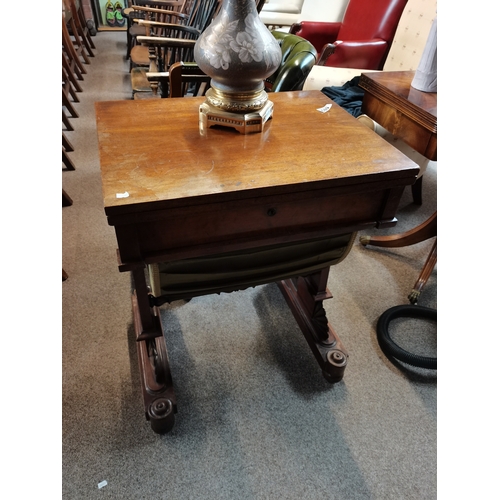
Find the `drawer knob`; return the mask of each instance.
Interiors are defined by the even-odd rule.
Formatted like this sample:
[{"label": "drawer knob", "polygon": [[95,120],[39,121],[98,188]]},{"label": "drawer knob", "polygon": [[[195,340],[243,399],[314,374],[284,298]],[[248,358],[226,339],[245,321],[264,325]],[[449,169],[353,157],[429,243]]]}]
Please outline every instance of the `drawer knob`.
[{"label": "drawer knob", "polygon": [[275,208],[269,208],[267,212],[267,215],[271,217],[272,216],[276,215],[277,211]]}]

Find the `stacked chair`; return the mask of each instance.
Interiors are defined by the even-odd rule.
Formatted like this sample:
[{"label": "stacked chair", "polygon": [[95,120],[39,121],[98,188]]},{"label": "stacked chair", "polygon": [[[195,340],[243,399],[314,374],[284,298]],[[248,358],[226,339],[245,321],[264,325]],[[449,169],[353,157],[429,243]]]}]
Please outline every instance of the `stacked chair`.
[{"label": "stacked chair", "polygon": [[169,69],[169,97],[174,98],[178,97],[199,96],[204,96],[210,87],[211,78],[202,71],[195,62],[187,63],[180,61],[171,65]]},{"label": "stacked chair", "polygon": [[189,17],[186,13],[174,10],[171,2],[150,2],[149,6],[141,5],[134,6],[133,11],[128,14],[132,21],[131,30],[134,36],[130,36],[132,45],[128,54],[130,65],[130,72],[134,67],[141,66],[148,67],[150,62],[148,46],[136,43],[139,36],[167,36],[170,26],[175,25],[179,25],[186,26],[188,21]]},{"label": "stacked chair", "polygon": [[[187,26],[163,26],[159,23],[158,29],[171,30],[165,37],[166,30],[160,35],[152,33],[148,36],[137,36],[137,42],[149,49],[149,68],[133,68],[132,77],[133,99],[204,95],[210,84],[210,78],[202,72],[194,61],[193,51],[197,38],[209,25],[218,12],[221,4],[220,0],[196,0],[192,7]],[[270,92],[301,90],[310,71],[317,61],[317,51],[310,42],[298,36],[273,30],[273,35],[280,45],[282,52],[281,64],[275,73],[265,80],[265,89]],[[138,24],[153,26],[157,23],[145,20],[137,20]],[[257,9],[262,8],[262,3],[257,0]],[[174,75],[169,74],[173,69]]]},{"label": "stacked chair", "polygon": [[[317,52],[311,43],[295,35],[278,31],[271,31],[281,47],[282,55],[281,64],[274,73],[265,80],[264,85],[267,92],[278,92],[298,90],[302,90],[305,81],[309,73],[317,61]],[[167,97],[177,97],[204,96],[210,85],[210,77],[204,73],[195,62],[176,62],[169,67],[169,88]]]},{"label": "stacked chair", "polygon": [[[79,101],[78,94],[82,92],[81,83],[84,79],[90,61],[94,54],[95,47],[86,24],[81,2],[78,6],[74,0],[64,0],[63,4],[64,8],[62,16],[62,123],[63,127],[62,134],[62,159],[63,171],[75,171],[75,166],[69,154],[75,150],[64,131],[74,131],[73,120],[79,117],[76,106]],[[62,207],[71,206],[74,202],[68,193],[62,188]],[[62,281],[67,279],[68,275],[63,268],[62,273]]]},{"label": "stacked chair", "polygon": [[[144,19],[134,18],[132,24],[145,28],[146,34],[136,36],[136,44],[130,49],[132,95],[134,99],[169,97],[169,67],[176,62],[194,63],[194,46],[201,33],[206,29],[217,14],[221,4],[221,0],[194,0],[183,6],[184,12],[149,7],[135,6],[136,11],[146,15]],[[135,14],[131,13],[129,17]]]},{"label": "stacked chair", "polygon": [[146,28],[138,24],[137,20],[142,19],[146,19],[146,12],[141,8],[154,8],[170,10],[184,14],[190,12],[194,0],[131,0],[128,2],[129,6],[124,10],[124,14],[127,20],[127,49],[126,58],[129,60],[132,48],[137,44],[137,36],[146,36]]}]

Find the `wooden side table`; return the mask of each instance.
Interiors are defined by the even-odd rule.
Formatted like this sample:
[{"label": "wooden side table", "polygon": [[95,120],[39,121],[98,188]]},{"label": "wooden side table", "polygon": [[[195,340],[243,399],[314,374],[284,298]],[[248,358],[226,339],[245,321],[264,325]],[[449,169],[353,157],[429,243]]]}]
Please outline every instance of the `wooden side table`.
[{"label": "wooden side table", "polygon": [[[402,140],[425,157],[431,160],[437,160],[437,93],[426,93],[410,87],[414,76],[414,71],[404,71],[402,72],[386,72],[362,74],[358,85],[365,90],[362,108],[363,112],[394,135]],[[398,235],[376,237],[364,236],[359,239],[362,244],[383,247],[402,247],[418,243],[433,237],[436,238],[429,255],[419,276],[408,298],[412,304],[416,304],[421,291],[431,274],[437,260],[437,210],[429,219],[414,229]]]},{"label": "wooden side table", "polygon": [[[395,214],[405,187],[415,182],[419,166],[380,138],[318,91],[273,93],[274,113],[262,133],[244,135],[227,128],[204,129],[199,123],[199,107],[205,98],[179,98],[139,101],[96,102],[96,111],[104,205],[109,224],[115,228],[118,245],[119,270],[132,272],[135,287],[132,300],[145,412],[155,432],[167,432],[173,424],[171,417],[177,406],[158,307],[148,288],[144,270],[148,264],[179,261],[237,251],[250,251],[348,234],[372,227],[391,227],[396,223]],[[341,381],[348,353],[327,318],[321,302],[332,297],[326,286],[329,271],[327,267],[312,275],[291,277],[277,282],[322,371],[330,382]],[[328,103],[333,104],[329,112],[319,112]]]}]

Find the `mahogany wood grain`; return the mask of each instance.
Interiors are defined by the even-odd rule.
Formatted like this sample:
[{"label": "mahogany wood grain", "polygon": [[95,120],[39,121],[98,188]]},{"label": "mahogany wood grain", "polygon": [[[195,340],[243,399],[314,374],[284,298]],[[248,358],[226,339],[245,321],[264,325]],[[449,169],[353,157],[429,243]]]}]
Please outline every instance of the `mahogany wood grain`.
[{"label": "mahogany wood grain", "polygon": [[[401,179],[403,185],[414,173],[415,163],[364,128],[350,115],[334,104],[329,112],[323,114],[316,110],[331,101],[319,91],[274,93],[271,99],[275,104],[274,117],[266,125],[263,133],[242,135],[231,129],[210,129],[203,134],[198,127],[198,108],[205,98],[174,99],[150,102],[117,101],[96,103],[98,132],[105,141],[101,141],[100,148],[104,201],[107,215],[148,210],[152,204],[157,208],[183,206],[187,197],[194,203],[204,203],[209,196],[214,201],[240,198],[249,192],[254,196],[263,190],[270,190],[274,193],[302,191],[307,187],[352,185],[367,182]],[[116,192],[129,192],[129,198],[116,198]]]},{"label": "mahogany wood grain", "polygon": [[433,161],[437,160],[437,93],[429,93],[420,91],[410,86],[414,77],[415,71],[394,72],[366,73],[361,75],[359,86],[365,90],[362,107],[362,111],[397,137],[401,139],[421,154]]},{"label": "mahogany wood grain", "polygon": [[[365,90],[362,107],[362,111],[375,121],[427,158],[431,160],[437,160],[437,93],[422,92],[410,86],[415,74],[414,70],[402,72],[386,72],[362,74],[358,85]],[[437,237],[437,211],[431,217],[417,227],[404,233],[389,236],[375,237],[364,236],[360,240],[362,244],[383,247],[402,247],[421,242],[433,237]],[[423,287],[431,274],[437,261],[437,238],[414,286],[408,297],[411,303],[416,303]]]},{"label": "mahogany wood grain", "polygon": [[[215,127],[205,130],[199,125],[199,107],[205,98],[173,98],[160,100],[97,102],[95,106],[98,133],[104,208],[110,225],[114,226],[118,244],[119,270],[132,272],[135,289],[133,303],[137,341],[140,364],[148,373],[141,373],[145,408],[156,433],[171,429],[173,415],[170,411],[158,417],[157,412],[175,404],[172,394],[168,362],[159,371],[163,387],[160,394],[151,392],[152,368],[146,358],[149,352],[157,352],[156,357],[167,359],[164,343],[157,340],[163,335],[158,309],[149,302],[144,270],[146,264],[282,244],[338,235],[376,226],[385,227],[396,224],[395,214],[404,188],[416,181],[418,166],[318,91],[273,93],[274,113],[261,133],[244,135],[232,129]],[[280,286],[327,379],[334,383],[342,378],[348,355],[326,317],[321,302],[332,296],[326,288],[329,267],[312,276],[282,281]],[[333,107],[325,114],[317,110],[330,103]]]},{"label": "mahogany wood grain", "polygon": [[[331,101],[319,91],[273,93],[274,115],[262,133],[242,135],[232,129],[212,129],[200,131],[197,111],[204,98],[165,99],[152,102],[117,101],[96,103],[104,203],[109,223],[116,228],[122,264],[215,253],[223,248],[228,251],[249,247],[351,231],[378,224],[382,226],[395,224],[394,215],[404,186],[415,182],[417,165],[365,127],[334,103],[328,114],[316,110]],[[119,199],[118,194],[127,192],[129,197]],[[277,212],[272,217],[267,214],[272,208]]]}]

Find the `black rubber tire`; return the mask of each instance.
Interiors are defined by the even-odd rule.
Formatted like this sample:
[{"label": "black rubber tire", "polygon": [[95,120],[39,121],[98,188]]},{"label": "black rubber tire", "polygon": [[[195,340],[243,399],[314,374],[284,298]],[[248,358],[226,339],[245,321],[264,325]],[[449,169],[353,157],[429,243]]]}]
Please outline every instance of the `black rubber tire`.
[{"label": "black rubber tire", "polygon": [[401,305],[392,307],[383,313],[380,317],[377,324],[377,339],[382,350],[387,357],[396,359],[412,366],[436,370],[437,368],[437,357],[428,357],[413,354],[403,349],[393,341],[389,333],[389,325],[392,320],[398,318],[403,317],[432,320],[437,322],[437,310],[417,305]]}]

